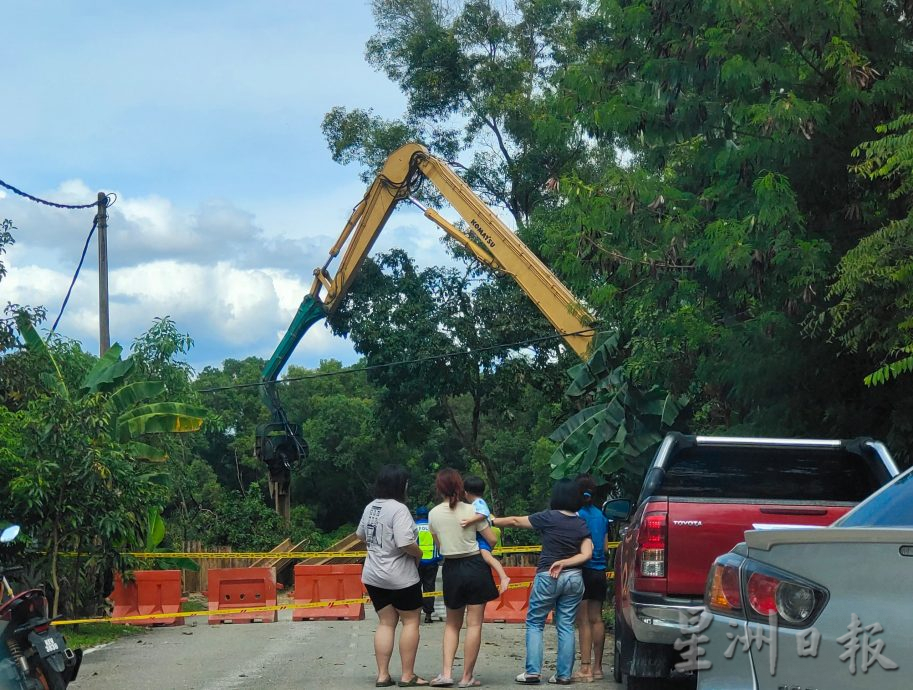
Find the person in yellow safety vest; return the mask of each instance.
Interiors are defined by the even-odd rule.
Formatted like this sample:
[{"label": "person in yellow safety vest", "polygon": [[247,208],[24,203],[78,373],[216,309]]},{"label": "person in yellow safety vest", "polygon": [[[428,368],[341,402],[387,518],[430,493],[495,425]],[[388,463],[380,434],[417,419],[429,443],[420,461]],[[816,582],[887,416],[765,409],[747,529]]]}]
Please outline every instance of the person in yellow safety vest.
[{"label": "person in yellow safety vest", "polygon": [[[415,520],[418,531],[418,544],[422,552],[422,557],[419,564],[418,569],[423,592],[435,591],[439,565],[442,559],[429,528],[428,519],[429,509],[423,505],[415,510]],[[422,606],[425,616],[425,623],[433,623],[434,605],[435,598],[431,597],[424,597]]]}]

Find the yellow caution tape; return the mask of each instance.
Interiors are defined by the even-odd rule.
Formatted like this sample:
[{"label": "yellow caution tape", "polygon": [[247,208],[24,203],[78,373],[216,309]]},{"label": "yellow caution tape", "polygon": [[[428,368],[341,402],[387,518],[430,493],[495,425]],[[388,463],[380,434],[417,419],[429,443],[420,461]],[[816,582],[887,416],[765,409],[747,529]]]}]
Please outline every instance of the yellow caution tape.
[{"label": "yellow caution tape", "polygon": [[[120,554],[142,559],[163,559],[180,558],[221,560],[240,559],[258,560],[263,559],[277,559],[346,558],[363,558],[367,556],[367,551],[352,551],[344,552],[332,551],[298,552],[290,552],[127,552]],[[493,550],[494,555],[540,552],[542,547],[538,545],[529,546],[514,546],[497,548]],[[618,542],[612,542],[608,545],[610,549],[618,546]]]},{"label": "yellow caution tape", "polygon": [[237,614],[282,611],[282,610],[320,608],[365,603],[370,601],[366,598],[358,598],[325,602],[315,602],[299,604],[289,604],[240,608],[230,608],[208,611],[139,614],[135,615],[114,617],[101,617],[52,621],[52,625],[61,626],[105,622],[109,623],[184,618],[199,616],[219,616]]},{"label": "yellow caution tape", "polygon": [[[369,597],[291,604],[283,604],[266,606],[230,608],[207,611],[139,614],[127,616],[86,618],[78,619],[56,620],[51,623],[55,626],[61,626],[105,622],[109,623],[184,618],[200,616],[225,616],[235,614],[263,613],[299,609],[330,608],[340,606],[371,603]],[[508,589],[530,588],[532,581],[509,583]],[[443,591],[433,591],[423,593],[423,598],[443,597]],[[607,572],[607,578],[612,579],[615,573]]]}]

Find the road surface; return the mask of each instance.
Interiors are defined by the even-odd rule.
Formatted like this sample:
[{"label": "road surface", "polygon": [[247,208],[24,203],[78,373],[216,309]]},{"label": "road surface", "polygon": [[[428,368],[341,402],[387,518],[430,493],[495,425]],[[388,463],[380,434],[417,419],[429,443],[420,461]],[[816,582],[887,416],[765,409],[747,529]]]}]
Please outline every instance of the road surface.
[{"label": "road surface", "polygon": [[[86,656],[77,681],[70,686],[70,690],[223,690],[245,688],[318,688],[322,690],[337,690],[374,687],[376,669],[373,656],[374,615],[369,606],[364,621],[291,622],[290,615],[273,624],[237,624],[208,626],[202,616],[195,625],[154,629],[146,633],[121,639]],[[524,625],[486,624],[483,630],[483,645],[476,673],[486,688],[517,688],[512,678],[522,670],[524,647]],[[425,678],[433,678],[440,669],[440,654],[443,623],[422,624],[417,670]],[[552,626],[547,627],[544,678],[554,672],[555,632]],[[586,687],[599,688],[621,688],[609,679]],[[394,653],[393,674],[399,679],[399,663]],[[607,675],[611,667],[611,657],[607,655],[605,665]]]}]

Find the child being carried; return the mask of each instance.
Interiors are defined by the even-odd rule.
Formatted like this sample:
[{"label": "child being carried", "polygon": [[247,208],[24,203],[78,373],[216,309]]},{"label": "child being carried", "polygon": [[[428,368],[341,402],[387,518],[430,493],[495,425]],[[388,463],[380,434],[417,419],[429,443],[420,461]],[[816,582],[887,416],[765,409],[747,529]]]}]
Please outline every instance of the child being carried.
[{"label": "child being carried", "polygon": [[[482,497],[485,491],[485,482],[477,476],[467,476],[464,480],[464,486],[467,499],[472,505],[475,513],[475,517],[459,522],[463,528],[484,521],[491,527],[491,512],[486,502]],[[494,557],[491,551],[491,547],[480,534],[476,535],[477,540],[483,560],[496,572],[499,578],[499,591],[502,595],[508,588],[510,580],[499,560]],[[499,529],[493,528],[499,535]]]}]

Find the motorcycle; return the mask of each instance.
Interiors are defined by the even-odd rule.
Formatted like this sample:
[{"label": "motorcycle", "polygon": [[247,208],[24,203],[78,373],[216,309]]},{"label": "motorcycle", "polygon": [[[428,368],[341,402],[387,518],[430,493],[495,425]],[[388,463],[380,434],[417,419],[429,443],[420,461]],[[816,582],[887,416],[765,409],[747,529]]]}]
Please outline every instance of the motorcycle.
[{"label": "motorcycle", "polygon": [[[4,654],[0,662],[0,688],[11,690],[65,690],[68,684],[76,678],[82,659],[82,649],[73,650],[69,648],[64,638],[51,624],[51,620],[48,616],[48,600],[42,589],[31,589],[15,594],[7,579],[7,575],[20,571],[21,567],[0,567],[0,653]],[[0,543],[12,542],[18,535],[21,528],[13,524],[0,532]]]}]

